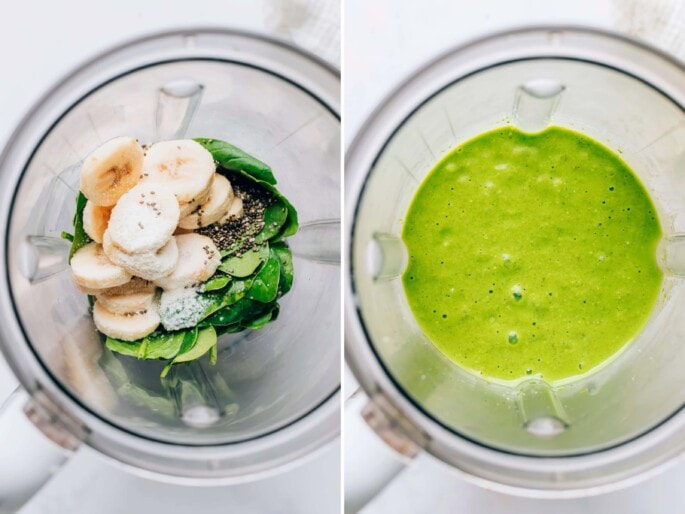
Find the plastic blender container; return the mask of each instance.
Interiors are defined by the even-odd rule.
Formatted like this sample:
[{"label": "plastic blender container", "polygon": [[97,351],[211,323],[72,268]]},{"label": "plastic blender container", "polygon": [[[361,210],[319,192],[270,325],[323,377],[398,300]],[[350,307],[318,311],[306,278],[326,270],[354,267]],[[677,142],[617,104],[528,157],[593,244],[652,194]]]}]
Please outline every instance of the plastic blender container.
[{"label": "plastic blender container", "polygon": [[[128,43],[93,59],[54,86],[21,122],[0,157],[0,222],[5,234],[0,245],[0,347],[27,394],[18,392],[5,410],[12,412],[22,405],[33,423],[59,445],[73,450],[83,443],[139,472],[185,483],[242,481],[292,464],[339,434],[340,340],[340,84],[338,72],[310,55],[281,42],[246,33],[215,30],[188,30],[158,35]],[[294,257],[294,289],[282,299],[280,318],[263,329],[224,336],[219,342],[218,363],[213,367],[203,360],[174,368],[165,380],[159,379],[163,363],[123,357],[109,352],[94,327],[86,296],[75,288],[67,263],[69,243],[59,237],[62,231],[71,232],[82,159],[102,142],[121,135],[134,136],[144,143],[177,138],[208,137],[226,140],[272,165],[280,189],[298,210],[301,228],[289,241]],[[30,440],[5,445],[0,463],[0,511],[20,505],[49,474],[48,464],[62,463],[63,457],[40,461]],[[11,416],[4,411],[0,432],[11,440],[24,438],[21,430],[7,421]],[[14,472],[33,458],[45,468],[28,474]]]},{"label": "plastic blender container", "polygon": [[[593,29],[540,27],[497,34],[445,53],[412,76],[380,105],[353,141],[346,158],[346,236],[350,242],[346,274],[345,332],[347,361],[370,400],[363,415],[385,442],[407,458],[426,451],[475,480],[495,488],[533,496],[569,496],[590,494],[627,484],[682,454],[685,447],[685,353],[682,348],[685,335],[685,159],[685,69],[682,63],[640,43]],[[509,123],[531,133],[555,124],[583,132],[618,152],[641,179],[657,207],[664,235],[656,257],[665,275],[659,300],[642,332],[610,362],[574,379],[552,384],[533,377],[499,385],[465,371],[446,358],[424,335],[410,311],[400,280],[408,257],[400,235],[406,212],[419,184],[446,152],[475,135]]]}]

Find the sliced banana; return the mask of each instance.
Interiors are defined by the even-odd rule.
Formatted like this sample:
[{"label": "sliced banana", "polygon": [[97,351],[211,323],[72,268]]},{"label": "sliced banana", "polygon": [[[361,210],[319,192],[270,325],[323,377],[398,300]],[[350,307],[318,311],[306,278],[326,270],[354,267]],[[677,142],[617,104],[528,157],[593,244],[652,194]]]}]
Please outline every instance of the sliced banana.
[{"label": "sliced banana", "polygon": [[144,153],[142,148],[135,139],[128,137],[119,137],[106,142],[89,155],[82,164],[80,176],[80,189],[84,194],[94,205],[108,207],[114,206],[122,195],[138,183],[142,176],[143,168]]},{"label": "sliced banana", "polygon": [[179,255],[176,238],[172,237],[169,240],[162,248],[156,251],[140,253],[130,253],[125,251],[112,241],[110,234],[110,229],[104,235],[103,243],[104,251],[110,259],[133,275],[149,281],[157,280],[170,274],[177,266]]},{"label": "sliced banana", "polygon": [[231,203],[228,212],[217,222],[221,225],[227,223],[230,219],[242,217],[244,213],[243,208],[243,202],[242,198],[236,196]]},{"label": "sliced banana", "polygon": [[179,206],[175,196],[171,191],[158,183],[146,182],[136,186],[121,197],[119,201],[112,211],[107,231],[112,242],[126,253],[139,253],[154,252],[166,245],[170,239],[178,224],[180,216]]},{"label": "sliced banana", "polygon": [[175,140],[160,142],[152,145],[147,151],[143,165],[144,171],[144,181],[161,182],[171,189],[177,198],[184,216],[189,214],[207,199],[216,168],[211,153],[198,143],[192,140]]},{"label": "sliced banana", "polygon": [[209,279],[215,272],[221,262],[221,257],[218,249],[210,238],[196,233],[175,236],[178,247],[179,255],[178,264],[172,273],[166,277],[155,280],[155,284],[166,290],[181,288],[201,283]]},{"label": "sliced banana", "polygon": [[106,231],[112,211],[112,207],[97,206],[93,202],[89,200],[86,205],[83,211],[83,227],[87,235],[94,241],[102,244],[104,232]]},{"label": "sliced banana", "polygon": [[108,290],[108,288],[92,288],[84,287],[79,284],[74,280],[76,286],[79,291],[85,294],[94,296],[100,294],[104,293],[103,292]]},{"label": "sliced banana", "polygon": [[119,286],[124,284],[130,281],[132,277],[130,273],[123,268],[113,263],[104,252],[102,245],[93,242],[86,245],[77,251],[72,258],[71,263],[71,267],[74,279],[78,286],[92,290],[96,290]]},{"label": "sliced banana", "polygon": [[96,326],[99,331],[109,337],[125,341],[133,341],[147,336],[156,330],[161,322],[157,303],[153,302],[147,309],[134,314],[116,314],[108,310],[97,300],[93,307],[93,319]]},{"label": "sliced banana", "polygon": [[208,199],[211,188],[211,184],[202,194],[196,196],[191,202],[185,203],[179,203],[181,218],[183,218],[193,213]]},{"label": "sliced banana", "polygon": [[215,174],[207,200],[193,212],[180,220],[179,227],[186,229],[195,229],[208,226],[218,221],[227,213],[234,198],[234,193],[230,182],[223,175]]},{"label": "sliced banana", "polygon": [[153,283],[146,280],[134,277],[130,282],[122,286],[106,290],[97,295],[97,301],[106,309],[115,314],[124,314],[137,313],[148,309],[155,299],[157,288]]},{"label": "sliced banana", "polygon": [[193,230],[185,229],[178,227],[174,233],[174,236],[192,233],[194,232]]}]

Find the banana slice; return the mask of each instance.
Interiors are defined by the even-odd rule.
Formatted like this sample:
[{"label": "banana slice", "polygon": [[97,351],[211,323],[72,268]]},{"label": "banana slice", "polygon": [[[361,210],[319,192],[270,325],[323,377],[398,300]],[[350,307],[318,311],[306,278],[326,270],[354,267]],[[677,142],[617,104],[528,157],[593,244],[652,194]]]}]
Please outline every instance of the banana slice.
[{"label": "banana slice", "polygon": [[130,282],[122,286],[106,290],[97,296],[97,301],[107,310],[115,314],[122,314],[137,313],[148,309],[155,299],[157,289],[154,284],[146,280],[134,277]]},{"label": "banana slice", "polygon": [[227,212],[234,198],[234,193],[230,182],[223,175],[215,174],[207,200],[195,211],[180,220],[179,227],[186,229],[195,229],[213,224],[221,219]]},{"label": "banana slice", "polygon": [[104,232],[106,231],[112,211],[112,207],[104,207],[95,205],[90,199],[83,210],[83,227],[87,235],[94,241],[102,244]]},{"label": "banana slice", "polygon": [[193,233],[175,237],[178,247],[179,255],[178,264],[172,273],[166,277],[155,280],[155,284],[166,290],[176,289],[201,283],[209,279],[215,272],[221,262],[220,252],[209,237]]},{"label": "banana slice", "polygon": [[226,213],[218,222],[221,225],[227,223],[230,219],[242,217],[244,213],[243,208],[243,202],[242,198],[236,196],[231,203],[229,209]]},{"label": "banana slice", "polygon": [[147,151],[143,166],[145,175],[143,181],[160,182],[168,186],[176,196],[180,205],[183,216],[190,214],[197,206],[202,204],[207,198],[216,169],[212,155],[197,142],[190,140],[174,140],[160,142],[152,145]]},{"label": "banana slice", "polygon": [[95,295],[102,294],[103,292],[108,290],[108,288],[92,288],[84,287],[79,284],[74,280],[75,283],[78,290],[84,294],[95,296]]},{"label": "banana slice", "polygon": [[180,216],[179,205],[173,193],[162,185],[158,183],[147,182],[138,185],[123,195],[112,211],[107,231],[112,242],[126,253],[140,253],[155,252],[167,244],[178,224]]},{"label": "banana slice", "polygon": [[122,285],[130,281],[132,277],[130,273],[121,267],[113,263],[104,252],[102,245],[94,242],[86,245],[77,251],[74,255],[71,261],[71,267],[74,279],[78,286],[92,290],[103,289]]},{"label": "banana slice", "polygon": [[103,244],[104,250],[110,260],[125,269],[131,274],[146,280],[152,281],[167,276],[176,268],[179,257],[179,252],[175,238],[171,237],[167,243],[157,251],[138,253],[130,253],[125,251],[112,241],[109,230],[104,234]]},{"label": "banana slice", "polygon": [[201,194],[195,197],[191,202],[187,203],[181,203],[179,204],[181,216],[183,218],[191,214],[197,210],[203,203],[207,201],[211,187],[211,182],[209,187]]},{"label": "banana slice", "polygon": [[93,319],[96,326],[99,331],[107,336],[124,341],[133,341],[147,336],[156,330],[161,322],[157,303],[153,302],[147,309],[136,313],[120,314],[113,313],[107,309],[97,300],[93,307]]},{"label": "banana slice", "polygon": [[121,196],[138,183],[141,177],[143,168],[144,153],[142,148],[135,139],[128,137],[118,137],[107,142],[100,146],[85,159],[81,167],[80,180],[80,189],[90,201],[99,206],[110,207],[115,205]]}]

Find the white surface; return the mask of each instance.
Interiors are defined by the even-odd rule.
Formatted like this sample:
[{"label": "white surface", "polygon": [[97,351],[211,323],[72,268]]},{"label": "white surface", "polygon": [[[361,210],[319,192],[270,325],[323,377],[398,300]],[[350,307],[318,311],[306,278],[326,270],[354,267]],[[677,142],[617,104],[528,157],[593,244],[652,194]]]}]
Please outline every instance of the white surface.
[{"label": "white surface", "polygon": [[[4,5],[3,14],[0,18],[0,60],[3,78],[0,89],[0,146],[4,146],[14,127],[29,108],[55,81],[86,59],[109,47],[146,33],[182,27],[209,26],[227,26],[269,33],[294,41],[335,64],[339,64],[338,42],[339,38],[337,0],[196,0],[185,2],[120,0],[116,2],[96,2],[84,0],[64,0],[57,2],[28,0]],[[166,485],[140,478],[114,467],[86,448],[80,451],[38,495],[22,510],[22,514],[89,514],[188,513],[306,513],[327,514],[339,511],[340,445],[336,443],[326,448],[309,462],[283,475],[246,485],[215,488],[191,488]],[[0,356],[0,404],[4,398],[3,391],[13,388],[15,381]]]},{"label": "white surface", "polygon": [[[481,0],[477,2],[433,0],[408,1],[388,0],[346,0],[344,10],[344,99],[345,141],[349,145],[364,120],[378,103],[407,76],[424,63],[447,49],[486,33],[522,25],[554,23],[603,27],[643,38],[685,59],[685,2],[678,0],[587,0],[561,1],[519,0]],[[461,513],[474,514],[510,514],[548,512],[561,514],[580,513],[589,514],[615,512],[625,514],[682,514],[685,510],[685,461],[634,488],[597,497],[563,501],[535,500],[514,497],[485,490],[466,482],[453,471],[428,456],[423,456],[406,469],[364,510],[363,514],[406,514],[424,512],[435,514]],[[355,444],[352,433],[345,424],[345,444]]]},{"label": "white surface", "polygon": [[343,453],[344,457],[344,484],[345,512],[355,513],[368,503],[398,475],[404,468],[404,464],[397,458],[393,450],[382,441],[373,431],[363,418],[361,413],[368,400],[362,391],[345,402],[345,440],[351,443],[345,445]]},{"label": "white surface", "polygon": [[73,458],[65,466],[25,508],[21,510],[21,514],[203,514],[330,514],[339,512],[339,484],[340,480],[339,463],[340,443],[335,443],[327,448],[313,460],[302,465],[295,470],[256,482],[235,486],[210,488],[173,486],[143,479],[106,464],[88,448],[84,448]]},{"label": "white surface", "polygon": [[0,514],[9,514],[14,512],[35,494],[36,489],[47,482],[68,457],[68,452],[46,438],[29,420],[24,414],[23,407],[28,399],[28,394],[22,390],[18,390],[3,404],[0,416],[0,484]]}]

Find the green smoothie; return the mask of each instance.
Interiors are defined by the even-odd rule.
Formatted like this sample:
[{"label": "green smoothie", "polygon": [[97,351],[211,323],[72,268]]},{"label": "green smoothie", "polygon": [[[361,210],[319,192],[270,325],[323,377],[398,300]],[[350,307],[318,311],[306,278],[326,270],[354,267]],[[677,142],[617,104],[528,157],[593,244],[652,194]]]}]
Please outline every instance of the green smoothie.
[{"label": "green smoothie", "polygon": [[412,312],[427,337],[456,364],[489,379],[512,380],[535,374],[550,382],[582,374],[612,357],[640,332],[657,300],[663,277],[656,261],[656,247],[662,235],[655,207],[636,175],[615,153],[583,134],[555,126],[531,135],[506,126],[480,135],[456,148],[437,164],[420,186],[407,212],[402,235],[410,257],[402,282]]}]

